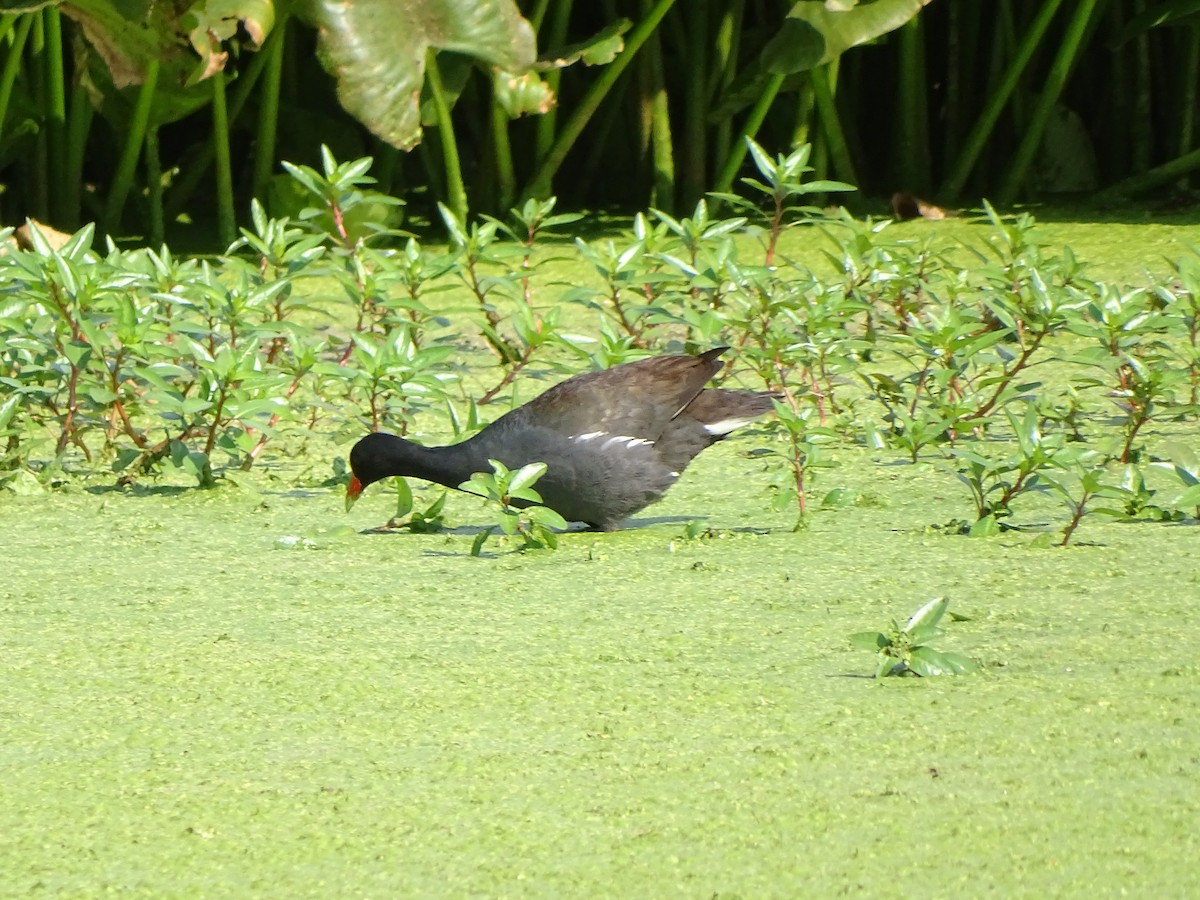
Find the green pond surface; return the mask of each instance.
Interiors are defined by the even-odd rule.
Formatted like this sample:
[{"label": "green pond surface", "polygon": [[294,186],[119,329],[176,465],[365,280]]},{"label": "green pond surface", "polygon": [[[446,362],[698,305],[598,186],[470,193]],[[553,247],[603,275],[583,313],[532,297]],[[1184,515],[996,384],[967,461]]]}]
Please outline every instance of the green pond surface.
[{"label": "green pond surface", "polygon": [[[761,463],[742,456],[754,441],[743,437],[706,452],[666,498],[618,534],[567,533],[558,552],[468,557],[472,527],[490,521],[475,498],[453,495],[447,511],[457,530],[436,536],[370,530],[390,515],[391,497],[374,487],[347,518],[339,489],[278,490],[261,474],[246,487],[205,492],[73,490],[37,498],[0,494],[5,571],[0,587],[0,891],[4,896],[554,897],[1200,896],[1200,563],[1200,527],[1086,519],[1070,548],[1040,546],[1035,529],[982,540],[937,533],[926,527],[969,512],[967,497],[946,470],[845,451],[821,488],[845,487],[858,503],[817,513],[806,531],[791,533],[791,516],[769,512]],[[941,594],[968,620],[950,624],[939,646],[977,658],[984,672],[959,678],[869,680],[873,657],[848,646],[849,633],[882,627]],[[701,518],[715,536],[687,541],[683,526]],[[1057,533],[1062,515],[1047,504],[1044,528]]]}]

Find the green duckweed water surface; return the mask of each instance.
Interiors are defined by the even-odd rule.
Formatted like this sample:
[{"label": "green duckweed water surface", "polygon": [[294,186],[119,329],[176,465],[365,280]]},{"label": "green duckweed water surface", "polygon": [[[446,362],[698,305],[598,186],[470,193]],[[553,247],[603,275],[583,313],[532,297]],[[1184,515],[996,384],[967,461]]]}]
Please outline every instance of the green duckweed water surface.
[{"label": "green duckweed water surface", "polygon": [[[347,520],[338,490],[242,490],[4,496],[0,505],[6,572],[0,588],[0,893],[9,896],[594,896],[598,897],[1007,896],[1193,896],[1200,892],[1200,709],[1198,528],[1086,521],[1073,547],[1039,548],[1032,533],[980,540],[927,532],[925,526],[963,512],[951,478],[923,468],[849,457],[823,484],[848,488],[861,504],[817,514],[807,532],[790,533],[790,518],[762,512],[764,475],[735,439],[702,456],[670,495],[620,534],[566,534],[558,553],[469,558],[470,534],[358,533],[388,517],[390,498],[370,492]],[[941,645],[979,659],[986,672],[962,678],[866,680],[874,661],[847,645],[848,633],[880,626],[942,593],[970,620],[951,624]],[[485,523],[476,499],[454,495],[448,508],[454,523]],[[716,537],[685,541],[683,523],[703,516]]]}]

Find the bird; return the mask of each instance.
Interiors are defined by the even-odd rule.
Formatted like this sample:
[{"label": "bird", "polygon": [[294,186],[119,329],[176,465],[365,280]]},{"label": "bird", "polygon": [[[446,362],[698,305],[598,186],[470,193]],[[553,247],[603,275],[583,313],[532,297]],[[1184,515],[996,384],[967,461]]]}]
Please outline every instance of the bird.
[{"label": "bird", "polygon": [[768,392],[709,388],[705,386],[723,366],[720,356],[730,348],[721,346],[695,355],[656,356],[573,376],[499,418],[467,440],[449,446],[427,447],[385,432],[371,432],[357,442],[349,454],[351,476],[345,500],[348,511],[366,486],[391,476],[412,476],[456,489],[477,472],[491,472],[490,459],[514,470],[532,462],[544,462],[548,468],[534,487],[545,505],[569,521],[581,522],[598,531],[616,531],[627,518],[661,498],[698,454],[740,427],[773,410],[776,395]]}]

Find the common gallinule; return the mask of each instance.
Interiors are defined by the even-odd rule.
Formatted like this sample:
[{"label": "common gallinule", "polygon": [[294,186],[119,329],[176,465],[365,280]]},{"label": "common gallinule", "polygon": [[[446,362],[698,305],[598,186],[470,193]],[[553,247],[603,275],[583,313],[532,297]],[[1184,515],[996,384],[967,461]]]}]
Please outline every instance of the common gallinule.
[{"label": "common gallinule", "polygon": [[366,486],[390,476],[412,476],[456,488],[474,473],[491,471],[487,460],[496,459],[511,469],[540,460],[548,469],[535,486],[545,504],[570,521],[579,521],[605,531],[617,530],[623,520],[661,497],[696,455],[738,427],[773,409],[770,393],[713,389],[703,387],[723,365],[718,358],[729,348],[719,347],[696,356],[678,355],[654,357],[572,377],[504,415],[463,443],[441,447],[424,447],[387,433],[371,433],[358,442],[349,455],[352,476],[347,492],[348,509]]}]

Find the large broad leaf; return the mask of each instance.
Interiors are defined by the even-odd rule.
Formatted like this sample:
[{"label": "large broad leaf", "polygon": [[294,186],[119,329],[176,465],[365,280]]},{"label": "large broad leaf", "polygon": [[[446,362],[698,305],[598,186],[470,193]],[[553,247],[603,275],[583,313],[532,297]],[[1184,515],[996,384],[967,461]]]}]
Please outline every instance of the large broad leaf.
[{"label": "large broad leaf", "polygon": [[789,74],[804,71],[831,61],[851,47],[868,42],[903,25],[920,11],[931,0],[800,0],[790,10],[781,29],[764,50],[764,63],[770,72]]},{"label": "large broad leaf", "polygon": [[145,81],[150,62],[158,64],[158,76],[150,118],[153,124],[164,124],[182,118],[210,101],[211,91],[195,84],[223,68],[228,55],[221,46],[241,29],[249,36],[251,48],[259,47],[275,22],[273,0],[76,0],[60,4],[62,13],[77,22],[86,40],[77,45],[77,64],[97,106],[105,116],[122,128],[137,97],[136,87]]},{"label": "large broad leaf", "polygon": [[870,41],[899,27],[915,16],[931,0],[801,0],[793,4],[780,27],[766,44],[757,58],[741,72],[708,114],[709,122],[722,121],[756,100],[760,96],[763,86],[772,75],[802,73],[833,60],[849,48]]},{"label": "large broad leaf", "polygon": [[[224,65],[226,55],[219,44],[234,35],[240,26],[250,36],[252,46],[259,46],[274,25],[274,6],[272,0],[168,0],[162,3],[148,0],[73,0],[62,5],[62,13],[79,23],[90,45],[108,65],[113,85],[119,89],[140,83],[144,80],[148,61],[155,58],[165,74],[177,67],[196,80],[212,74]],[[195,56],[185,50],[187,43],[197,52]]]},{"label": "large broad leaf", "polygon": [[209,77],[224,68],[229,54],[222,49],[222,44],[235,36],[240,26],[245,30],[253,47],[260,48],[274,24],[274,11],[273,0],[198,0],[187,10],[180,22],[186,30],[189,41],[201,60],[201,65],[194,70],[189,83],[194,83]]},{"label": "large broad leaf", "polygon": [[319,53],[323,67],[337,79],[340,104],[381,138],[400,148],[412,147],[421,139],[419,103],[428,48],[456,51],[508,72],[522,72],[532,67],[536,56],[533,30],[511,0],[316,0],[304,11],[319,31]]}]

